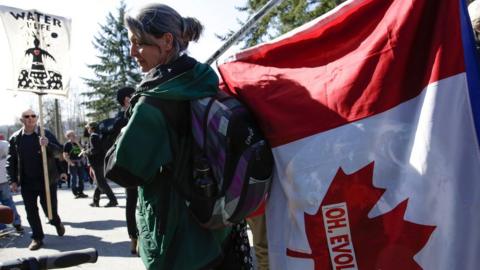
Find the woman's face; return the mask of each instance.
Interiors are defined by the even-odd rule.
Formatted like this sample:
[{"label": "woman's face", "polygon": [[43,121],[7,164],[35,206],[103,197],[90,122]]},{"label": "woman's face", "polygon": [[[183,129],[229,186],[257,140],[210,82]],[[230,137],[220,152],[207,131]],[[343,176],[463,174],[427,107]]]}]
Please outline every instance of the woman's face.
[{"label": "woman's face", "polygon": [[155,44],[146,44],[141,41],[134,35],[129,31],[129,38],[131,43],[130,48],[130,55],[135,58],[142,70],[142,72],[147,72],[153,68],[159,65],[168,63],[168,61],[172,52],[172,44],[170,39],[171,35],[170,33],[166,33],[161,36],[157,38],[153,37]]}]

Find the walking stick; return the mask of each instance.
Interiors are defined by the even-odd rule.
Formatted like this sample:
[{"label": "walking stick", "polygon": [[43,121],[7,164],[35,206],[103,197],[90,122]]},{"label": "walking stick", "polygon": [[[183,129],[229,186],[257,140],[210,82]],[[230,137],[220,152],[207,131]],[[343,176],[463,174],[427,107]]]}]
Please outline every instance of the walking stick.
[{"label": "walking stick", "polygon": [[[44,176],[45,189],[47,208],[47,215],[49,220],[53,220],[52,207],[51,198],[48,169],[47,160],[47,153],[45,145],[41,145],[42,160]],[[42,96],[46,93],[38,92],[37,91],[39,106],[39,121],[40,133],[41,137],[45,137],[45,130],[43,124],[43,111]]]},{"label": "walking stick", "polygon": [[266,4],[249,20],[235,33],[204,63],[211,65],[215,61],[227,50],[241,37],[254,25],[262,18],[272,9],[284,0],[271,0]]}]

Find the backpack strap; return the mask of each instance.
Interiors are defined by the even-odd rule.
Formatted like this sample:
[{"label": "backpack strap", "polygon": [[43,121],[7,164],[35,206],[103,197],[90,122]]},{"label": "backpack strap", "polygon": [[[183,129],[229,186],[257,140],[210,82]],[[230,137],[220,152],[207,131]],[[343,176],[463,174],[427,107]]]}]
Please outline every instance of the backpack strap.
[{"label": "backpack strap", "polygon": [[163,174],[170,180],[174,180],[171,183],[180,194],[188,200],[191,200],[193,192],[191,185],[193,174],[193,153],[194,141],[192,132],[191,119],[190,101],[167,100],[145,96],[141,96],[138,101],[151,105],[160,110],[165,118],[167,123],[170,128],[169,135],[172,153],[172,162],[164,167]]},{"label": "backpack strap", "polygon": [[193,136],[191,132],[191,122],[190,105],[188,101],[162,100],[162,99],[145,96],[141,96],[138,101],[151,105],[161,111],[169,127],[169,137],[172,153],[172,162],[164,166],[160,173],[159,177],[165,180],[162,190],[162,202],[160,202],[158,212],[158,220],[159,224],[158,231],[160,234],[164,234],[166,230],[169,209],[168,208],[170,197],[170,191],[169,187],[173,187],[181,196],[188,199],[190,191],[189,184],[192,178],[191,146],[193,141]]},{"label": "backpack strap", "polygon": [[[175,133],[178,138],[187,137],[191,135],[191,123],[190,106],[188,101],[166,100],[146,96],[142,96],[138,99],[142,102],[153,106],[161,111],[168,125]],[[177,144],[171,141],[171,145],[174,159],[179,150]],[[170,139],[174,139],[173,134],[169,134]]]},{"label": "backpack strap", "polygon": [[203,130],[203,143],[201,147],[202,157],[206,157],[207,142],[208,130],[208,118],[211,108],[213,104],[216,100],[215,96],[212,96],[207,105],[205,111],[203,118],[203,124],[202,122]]},{"label": "backpack strap", "polygon": [[[168,125],[174,130],[176,134],[179,138],[191,135],[191,123],[190,106],[189,101],[166,100],[145,96],[141,96],[138,101],[151,105],[160,110],[165,118]],[[175,143],[171,143],[172,151],[174,155],[179,151],[178,147]]]}]

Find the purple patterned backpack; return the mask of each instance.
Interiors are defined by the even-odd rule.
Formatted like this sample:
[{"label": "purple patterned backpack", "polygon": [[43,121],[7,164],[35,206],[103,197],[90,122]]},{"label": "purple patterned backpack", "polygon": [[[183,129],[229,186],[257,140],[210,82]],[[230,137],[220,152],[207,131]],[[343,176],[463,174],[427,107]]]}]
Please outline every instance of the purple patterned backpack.
[{"label": "purple patterned backpack", "polygon": [[248,109],[237,99],[220,91],[216,96],[191,101],[192,123],[193,136],[196,144],[194,168],[194,185],[201,196],[197,199],[190,201],[189,207],[200,223],[206,228],[217,228],[230,225],[241,221],[250,215],[265,201],[271,185],[273,168],[273,157],[269,146]]}]

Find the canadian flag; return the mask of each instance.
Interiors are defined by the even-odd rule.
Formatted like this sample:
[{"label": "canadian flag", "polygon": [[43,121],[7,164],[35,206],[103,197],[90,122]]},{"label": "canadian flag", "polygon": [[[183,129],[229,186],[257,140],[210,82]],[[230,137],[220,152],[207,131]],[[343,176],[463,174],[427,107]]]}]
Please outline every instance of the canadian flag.
[{"label": "canadian flag", "polygon": [[273,41],[240,52],[218,68],[224,81],[232,93],[248,104],[257,117],[273,149],[276,165],[274,182],[267,206],[267,224],[269,247],[270,270],[295,269],[302,270],[317,269],[436,269],[480,269],[480,153],[479,149],[480,109],[480,75],[471,26],[464,0],[361,0],[346,2],[331,12],[304,26]]}]

